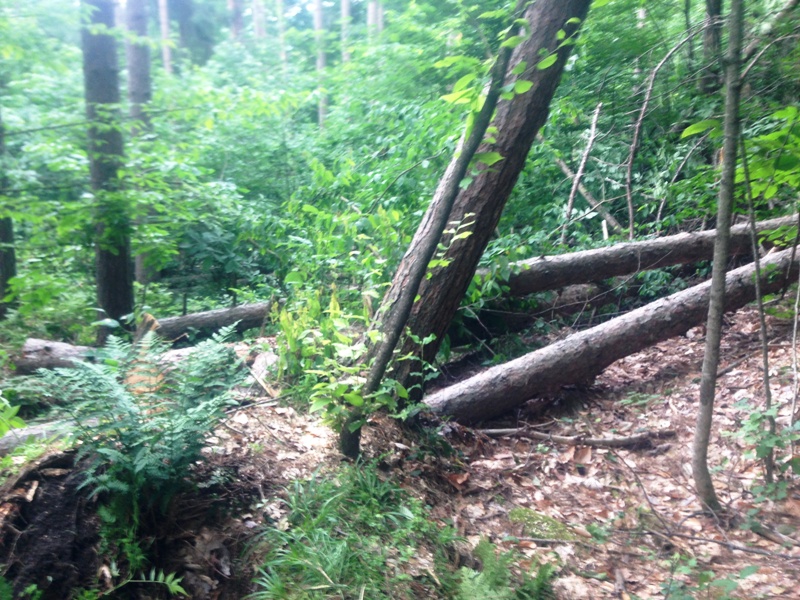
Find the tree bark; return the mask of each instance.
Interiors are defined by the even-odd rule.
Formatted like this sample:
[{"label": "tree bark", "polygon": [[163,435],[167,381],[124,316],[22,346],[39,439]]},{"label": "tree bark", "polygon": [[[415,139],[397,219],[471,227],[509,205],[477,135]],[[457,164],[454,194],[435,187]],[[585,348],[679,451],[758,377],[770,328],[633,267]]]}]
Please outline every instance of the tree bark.
[{"label": "tree bark", "polygon": [[173,73],[172,62],[172,56],[170,42],[170,32],[169,17],[168,0],[158,0],[160,33],[161,35],[161,41],[162,61],[165,72],[170,75]]},{"label": "tree bark", "polygon": [[[3,300],[9,292],[9,281],[16,276],[16,259],[13,221],[11,217],[5,216],[0,218],[0,320],[6,319],[8,304]],[[0,113],[0,190],[7,190],[9,186],[8,178],[6,174],[6,163],[5,128]]]},{"label": "tree bark", "polygon": [[741,85],[740,75],[741,67],[743,28],[743,0],[732,0],[729,24],[729,37],[726,61],[726,92],[724,126],[723,161],[718,200],[717,224],[718,232],[715,242],[710,298],[707,316],[707,334],[700,389],[700,400],[693,444],[692,469],[698,496],[705,509],[717,514],[722,509],[715,492],[708,464],[708,448],[711,431],[722,330],[722,319],[725,308],[726,292],[725,277],[729,252],[730,226],[734,202],[737,153],[739,142],[739,112]]},{"label": "tree bark", "polygon": [[263,0],[253,0],[252,5],[253,33],[256,40],[263,40],[266,36],[266,27],[265,25],[266,21]]},{"label": "tree bark", "polygon": [[[435,414],[452,417],[460,421],[473,422],[494,418],[508,412],[532,398],[553,393],[562,386],[590,381],[615,361],[659,342],[684,333],[691,328],[704,322],[708,308],[711,282],[704,283],[677,293],[509,362],[489,369],[473,377],[429,395],[425,400]],[[754,267],[749,265],[730,272],[727,277],[725,307],[729,311],[738,309],[755,299]],[[776,292],[785,286],[786,277],[770,277],[776,272],[794,275],[798,272],[798,257],[792,258],[792,249],[770,255],[762,264],[765,275],[761,283],[764,293]]]},{"label": "tree bark", "polygon": [[239,40],[241,36],[242,24],[242,15],[243,11],[241,3],[241,0],[228,0],[227,3],[230,20],[230,30],[231,38],[235,41]]},{"label": "tree bark", "polygon": [[703,33],[703,66],[704,70],[699,81],[699,88],[702,93],[709,94],[715,92],[720,88],[721,82],[719,65],[721,56],[722,6],[722,0],[706,0],[706,18]]},{"label": "tree bark", "polygon": [[351,56],[348,49],[349,35],[349,28],[351,20],[351,9],[350,0],[341,0],[341,20],[340,24],[341,32],[340,36],[341,52],[341,59],[343,63],[349,62]]},{"label": "tree bark", "polygon": [[[167,318],[157,322],[156,333],[167,340],[174,340],[190,330],[196,330],[206,335],[217,331],[221,328],[237,323],[237,331],[261,327],[268,316],[272,306],[272,302],[266,302],[235,307]],[[48,369],[60,367],[71,367],[75,360],[83,360],[91,353],[91,347],[77,346],[61,342],[29,338],[24,344],[20,354],[12,360],[18,374],[32,373],[39,369]]]},{"label": "tree bark", "polygon": [[214,332],[221,328],[237,323],[237,331],[241,332],[249,329],[262,327],[272,307],[272,301],[263,303],[246,304],[230,308],[213,310],[176,317],[171,317],[160,320],[156,332],[167,340],[173,340],[192,329],[207,332]]},{"label": "tree bark", "polygon": [[[90,24],[82,30],[83,64],[87,120],[89,124],[88,134],[91,186],[95,196],[96,216],[96,278],[98,302],[105,316],[118,321],[133,311],[133,273],[130,249],[131,226],[126,198],[119,188],[118,171],[122,163],[123,143],[118,111],[120,100],[116,40],[110,33],[114,26],[114,0],[84,0],[91,13]],[[96,26],[104,26],[108,32],[92,31]]]},{"label": "tree bark", "polygon": [[316,56],[316,67],[318,82],[318,124],[320,128],[324,127],[327,110],[327,98],[324,86],[324,75],[326,64],[326,58],[324,42],[324,17],[322,0],[314,0],[313,11],[314,32],[315,36]]},{"label": "tree bark", "polygon": [[[526,69],[515,79],[529,81],[533,84],[530,90],[498,105],[494,122],[498,130],[494,143],[483,145],[478,152],[498,152],[504,159],[479,173],[468,187],[459,193],[449,217],[451,223],[463,226],[473,223],[471,236],[453,241],[452,236],[446,236],[440,241],[447,250],[443,260],[449,261],[448,266],[434,269],[422,283],[408,323],[411,333],[421,339],[433,334],[435,339],[421,350],[411,337],[405,339],[399,352],[400,356],[414,356],[418,359],[401,361],[395,368],[394,375],[407,389],[419,382],[419,377],[411,375],[420,371],[420,360],[432,362],[448,327],[474,274],[479,260],[496,226],[538,131],[547,119],[549,104],[557,87],[571,47],[560,43],[557,36],[562,29],[570,36],[577,35],[577,23],[582,22],[588,11],[590,0],[540,0],[526,8],[525,19],[530,25],[531,35],[514,50],[509,68],[526,61]],[[439,208],[433,203],[429,208],[383,300],[383,312],[396,302],[407,282],[411,266],[418,257],[418,249],[430,234],[430,214]],[[537,68],[543,53],[555,53],[557,62],[544,69]]]},{"label": "tree bark", "polygon": [[[511,264],[516,271],[506,283],[512,296],[522,296],[546,290],[562,288],[570,285],[588,283],[648,270],[712,259],[717,230],[685,233],[645,241],[621,243],[613,246],[565,254],[533,258]],[[748,223],[731,227],[730,253],[734,255],[744,255],[752,252]],[[767,231],[795,225],[796,218],[790,216],[763,221],[757,224],[757,231]]]}]

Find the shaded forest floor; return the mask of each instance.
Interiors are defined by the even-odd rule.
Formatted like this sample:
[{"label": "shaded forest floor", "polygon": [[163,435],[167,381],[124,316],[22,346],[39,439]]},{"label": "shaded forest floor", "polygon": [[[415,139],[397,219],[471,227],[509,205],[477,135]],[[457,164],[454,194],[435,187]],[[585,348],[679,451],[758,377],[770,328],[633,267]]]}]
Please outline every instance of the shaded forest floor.
[{"label": "shaded forest floor", "polygon": [[[590,388],[569,390],[543,413],[534,401],[513,417],[471,428],[445,423],[440,434],[456,452],[447,457],[429,450],[431,439],[426,444],[382,417],[365,430],[364,449],[367,457],[377,460],[383,477],[390,478],[430,506],[430,519],[453,524],[468,548],[486,537],[502,549],[520,552],[515,568],[524,570],[539,562],[558,565],[557,596],[564,599],[597,598],[718,597],[729,588],[732,598],[799,598],[800,570],[800,486],[789,486],[782,500],[757,502],[752,491],[764,478],[760,461],[746,457],[753,444],[739,435],[749,413],[742,401],[764,402],[757,312],[751,307],[727,317],[710,459],[720,500],[730,511],[732,526],[703,515],[692,490],[691,451],[704,339],[700,328],[615,363]],[[228,483],[221,483],[225,503],[236,508],[210,528],[184,532],[181,542],[219,563],[221,550],[235,557],[246,547],[247,538],[264,524],[280,524],[287,513],[286,488],[293,481],[336,471],[341,464],[333,433],[315,418],[280,404],[278,399],[263,398],[234,412],[208,443],[208,478],[226,469]],[[483,430],[500,428],[595,437],[629,436],[641,431],[675,431],[675,437],[641,450],[570,446],[525,438],[524,434],[489,437]],[[788,421],[793,389],[790,323],[769,318],[770,355],[774,402],[780,407],[779,420]],[[208,597],[241,597],[244,582],[253,574],[253,566],[233,560],[241,574],[239,586],[226,585],[218,565],[204,576],[230,591],[221,596],[209,592]],[[412,564],[411,577],[428,577],[430,565],[423,548]],[[19,487],[6,489],[5,506],[26,501]],[[767,533],[741,527],[753,515]]]}]

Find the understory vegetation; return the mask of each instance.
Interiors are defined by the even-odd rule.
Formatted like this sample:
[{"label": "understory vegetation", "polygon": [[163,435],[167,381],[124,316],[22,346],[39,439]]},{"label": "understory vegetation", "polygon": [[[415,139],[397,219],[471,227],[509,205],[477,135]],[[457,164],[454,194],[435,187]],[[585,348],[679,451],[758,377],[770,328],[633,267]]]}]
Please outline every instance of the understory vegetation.
[{"label": "understory vegetation", "polygon": [[[422,395],[710,278],[712,257],[654,268],[649,263],[622,277],[587,277],[579,299],[568,303],[556,291],[514,295],[509,280],[526,269],[519,261],[716,228],[724,141],[729,2],[594,0],[587,16],[560,23],[554,49],[542,49],[535,63],[510,62],[509,78],[559,68],[560,80],[515,184],[445,335],[416,335],[402,322],[398,330],[415,350],[394,351],[374,386],[369,386],[388,308],[383,302],[425,216],[488,98],[495,66],[533,35],[523,11],[536,4],[503,0],[354,0],[346,2],[179,0],[144,1],[146,44],[120,22],[110,28],[93,20],[104,8],[121,16],[135,1],[0,0],[0,437],[31,424],[58,422],[1,451],[2,493],[26,505],[5,511],[0,598],[140,598],[365,599],[424,598],[530,600],[556,598],[559,576],[609,581],[617,576],[618,596],[630,598],[622,572],[581,572],[566,551],[541,560],[536,545],[605,544],[617,529],[656,540],[643,509],[632,525],[618,509],[579,534],[556,519],[518,510],[500,487],[523,475],[531,498],[542,481],[526,471],[535,452],[561,461],[547,475],[560,480],[587,473],[583,461],[556,453],[541,436],[493,484],[469,489],[492,496],[475,514],[509,513],[508,526],[493,537],[468,535],[456,518],[432,517],[435,494],[466,492],[469,461],[527,424],[529,405],[489,433],[472,436],[459,425],[427,415]],[[800,172],[800,27],[795,1],[760,0],[746,3],[733,214],[739,224],[796,214]],[[758,296],[764,351],[762,390],[725,399],[742,416],[728,437],[751,453],[717,466],[718,471],[742,459],[759,466],[740,495],[753,503],[750,512],[717,520],[763,536],[761,514],[797,497],[798,453],[797,368],[770,369],[765,319],[796,321],[800,292],[787,283],[788,293]],[[407,438],[376,445],[364,458],[314,470],[313,476],[258,479],[249,469],[274,469],[262,452],[270,443],[284,453],[283,466],[301,458],[271,438],[247,440],[238,409],[264,405],[318,420],[345,436],[399,421]],[[737,586],[758,570],[716,573],[666,535],[648,558],[668,575],[659,583],[664,598],[737,598]],[[54,574],[28,571],[22,522],[53,528],[61,502],[76,562],[92,574],[37,556]],[[215,333],[193,326],[168,340],[143,323],[261,302],[267,307],[261,326],[238,331],[235,323]],[[85,94],[93,67],[86,59],[87,38],[106,36],[118,52],[121,96],[95,106]],[[79,346],[81,361],[23,376],[17,364],[30,338]],[[101,296],[103,259],[129,257],[130,308],[112,316]],[[422,279],[451,268],[460,244],[483,226],[470,215],[448,223]],[[722,262],[730,268],[798,243],[796,223],[753,236],[754,251]],[[557,392],[555,417],[569,448],[601,435],[572,414],[566,392]],[[635,390],[619,402],[628,420],[614,437],[642,434],[631,423],[664,398]],[[457,193],[513,157],[481,150],[471,159]],[[136,100],[131,45],[148,48],[149,98]],[[111,132],[121,138],[111,182],[97,182],[104,165],[97,137]],[[499,103],[531,92],[532,82],[518,78],[500,88]],[[794,528],[769,538],[788,552],[799,544]],[[771,396],[770,377],[781,386],[795,377],[793,395]],[[234,516],[244,524],[219,542],[217,534]],[[52,503],[39,512],[28,506],[37,493]],[[488,148],[500,133],[492,123],[481,138]],[[602,460],[611,468],[625,463],[612,451]],[[796,351],[796,330],[782,339]],[[287,430],[303,429],[286,416]]]}]

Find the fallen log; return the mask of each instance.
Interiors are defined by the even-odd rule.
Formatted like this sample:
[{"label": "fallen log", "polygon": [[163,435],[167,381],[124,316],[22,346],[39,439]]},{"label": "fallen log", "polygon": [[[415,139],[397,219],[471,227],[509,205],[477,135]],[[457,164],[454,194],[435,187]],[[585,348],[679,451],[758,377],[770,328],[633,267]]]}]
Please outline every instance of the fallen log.
[{"label": "fallen log", "polygon": [[92,348],[84,346],[74,346],[66,343],[43,340],[29,337],[25,342],[19,355],[12,359],[17,374],[30,374],[39,369],[50,369],[64,367],[71,368],[76,360],[84,360],[90,355]]},{"label": "fallen log", "polygon": [[260,328],[271,310],[272,302],[246,304],[230,308],[213,310],[174,317],[170,317],[159,320],[156,332],[167,340],[174,340],[191,330],[197,330],[205,332],[215,331],[223,327],[237,323],[236,329],[240,332],[254,328]]},{"label": "fallen log", "polygon": [[[506,282],[511,296],[522,296],[546,290],[562,288],[570,285],[595,282],[617,276],[625,275],[647,270],[712,259],[716,230],[699,232],[684,233],[651,240],[623,243],[608,247],[560,255],[544,256],[512,263],[516,270]],[[751,253],[752,249],[748,223],[731,227],[730,255],[745,255]],[[797,217],[790,216],[757,222],[757,232],[766,231],[797,224]]]},{"label": "fallen log", "polygon": [[652,448],[654,440],[673,438],[677,435],[674,430],[654,431],[649,431],[625,437],[596,438],[583,435],[566,436],[554,435],[548,433],[517,428],[492,429],[476,430],[490,437],[498,437],[515,436],[573,446],[585,446],[599,448],[622,448],[637,449]]},{"label": "fallen log", "polygon": [[[153,330],[169,341],[175,341],[190,330],[197,330],[207,335],[223,327],[237,323],[236,328],[240,332],[252,328],[261,327],[270,312],[272,303],[265,302],[197,313],[176,317],[170,317],[157,321],[153,318]],[[74,346],[66,343],[30,338],[24,344],[20,354],[12,359],[17,375],[30,374],[39,369],[48,369],[73,366],[74,361],[91,359],[93,348],[84,346]]]},{"label": "fallen log", "polygon": [[[657,301],[509,362],[489,369],[475,376],[426,396],[425,402],[435,414],[452,417],[460,421],[472,422],[498,417],[532,398],[556,392],[563,385],[588,382],[615,361],[664,340],[679,335],[704,322],[708,308],[710,282],[706,282]],[[729,272],[726,283],[726,311],[736,310],[755,299],[755,270],[752,264]],[[797,272],[798,256],[792,257],[792,250],[788,249],[769,256],[762,261],[762,292],[770,293],[783,289],[787,280],[784,274],[788,271]]]}]

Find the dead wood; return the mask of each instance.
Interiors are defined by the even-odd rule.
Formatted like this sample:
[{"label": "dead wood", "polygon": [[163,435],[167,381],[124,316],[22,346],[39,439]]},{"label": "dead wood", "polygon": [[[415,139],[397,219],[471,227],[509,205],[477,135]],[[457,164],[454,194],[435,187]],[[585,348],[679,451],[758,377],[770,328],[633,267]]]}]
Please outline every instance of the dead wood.
[{"label": "dead wood", "polygon": [[239,332],[254,328],[260,328],[271,310],[272,302],[246,304],[230,308],[213,310],[176,317],[170,317],[158,320],[159,325],[156,330],[158,334],[168,340],[174,340],[191,330],[197,330],[205,332],[216,331],[221,328],[237,323],[236,328]]},{"label": "dead wood", "polygon": [[[552,393],[564,385],[590,381],[604,369],[615,361],[659,342],[681,334],[704,321],[708,307],[710,282],[706,282],[652,303],[590,329],[574,334],[563,340],[504,364],[489,369],[473,377],[429,395],[425,400],[434,413],[469,422],[488,419],[501,415],[531,399]],[[749,265],[728,273],[726,284],[726,310],[736,310],[755,299],[754,266]],[[786,271],[797,271],[798,257],[792,258],[792,249],[773,254],[763,261],[762,293],[770,293],[783,289],[787,280]]]},{"label": "dead wood", "polygon": [[643,448],[652,447],[652,441],[676,437],[676,432],[671,430],[646,432],[626,437],[600,438],[587,437],[583,435],[567,436],[553,435],[547,433],[518,428],[510,429],[486,429],[478,431],[490,437],[516,436],[574,446],[585,446],[601,448]]},{"label": "dead wood", "polygon": [[39,369],[50,369],[64,367],[68,368],[73,366],[74,361],[86,359],[92,348],[85,346],[76,346],[61,342],[57,342],[33,338],[29,338],[25,342],[20,354],[12,360],[16,368],[16,374],[30,374]]},{"label": "dead wood", "polygon": [[[609,247],[558,255],[533,258],[513,264],[519,270],[507,280],[510,295],[521,296],[552,289],[557,289],[576,284],[588,283],[647,270],[712,259],[716,230],[684,233],[651,240],[619,244]],[[731,242],[730,251],[732,255],[745,255],[752,252],[747,223],[731,227]],[[796,224],[796,217],[783,217],[757,223],[757,231],[762,232]]]}]

